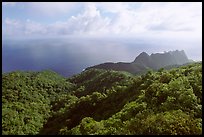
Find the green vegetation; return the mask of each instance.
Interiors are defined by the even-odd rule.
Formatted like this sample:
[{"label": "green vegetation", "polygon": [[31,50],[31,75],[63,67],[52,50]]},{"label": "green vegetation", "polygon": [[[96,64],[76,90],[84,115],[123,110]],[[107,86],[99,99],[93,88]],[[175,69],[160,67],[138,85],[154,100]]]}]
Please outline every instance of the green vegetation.
[{"label": "green vegetation", "polygon": [[3,135],[42,134],[81,135],[128,135],[134,134],[138,135],[142,134],[147,135],[202,135],[202,63],[200,62],[168,70],[162,69],[156,72],[150,71],[144,74],[136,76],[126,72],[121,72],[109,70],[95,69],[90,69],[74,76],[70,78],[64,78],[52,71],[32,72],[21,72],[19,71],[3,74],[2,79],[2,131]]},{"label": "green vegetation", "polygon": [[19,72],[14,72],[7,74],[3,74],[2,79],[2,126],[3,134],[12,134],[10,135],[19,134],[38,134],[40,129],[43,125],[47,118],[50,117],[51,113],[50,109],[52,108],[51,102],[59,98],[62,94],[70,92],[74,84],[69,83],[65,79],[54,72],[50,71],[34,72],[23,72],[17,71]]}]

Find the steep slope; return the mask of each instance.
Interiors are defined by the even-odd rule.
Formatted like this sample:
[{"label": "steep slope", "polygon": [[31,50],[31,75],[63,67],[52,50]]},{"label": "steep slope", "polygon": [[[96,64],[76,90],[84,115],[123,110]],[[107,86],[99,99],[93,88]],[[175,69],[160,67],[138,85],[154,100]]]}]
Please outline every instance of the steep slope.
[{"label": "steep slope", "polygon": [[179,51],[177,50],[174,52],[169,52],[170,54],[174,56],[174,57],[177,62],[175,63],[181,65],[189,62],[189,60],[184,51],[184,50]]},{"label": "steep slope", "polygon": [[154,65],[155,66],[151,66],[153,67],[151,68],[158,69],[162,67],[173,65],[180,65],[190,62],[190,61],[187,57],[184,51],[183,50],[179,51],[177,50],[175,51],[171,51],[163,54],[161,53],[151,54],[150,57],[151,58]]},{"label": "steep slope", "polygon": [[[90,116],[94,116],[94,118],[99,120],[106,119],[121,109],[124,104],[128,101],[124,96],[126,94],[125,89],[128,87],[126,86],[132,84],[134,79],[132,75],[125,72],[121,72],[105,70],[101,70],[91,69],[84,72],[80,74],[68,79],[68,81],[73,82],[77,85],[77,89],[74,89],[71,95],[74,96],[74,101],[68,101],[62,99],[56,102],[56,104],[64,104],[65,108],[60,108],[61,112],[59,110],[49,119],[40,132],[40,134],[59,134],[59,130],[65,127],[72,128],[78,125],[83,118]],[[128,96],[130,96],[129,101],[137,95],[133,92]],[[70,106],[70,102],[76,102]],[[85,76],[88,80],[83,80]],[[105,106],[101,106],[104,102]],[[120,90],[120,93],[116,92]],[[118,104],[119,99],[120,103]]]},{"label": "steep slope", "polygon": [[137,64],[140,65],[140,66],[145,68],[150,67],[150,69],[153,65],[153,63],[151,57],[145,52],[143,52],[137,56],[133,62],[133,64]]},{"label": "steep slope", "polygon": [[187,57],[184,51],[183,50],[179,51],[178,50],[174,51],[170,51],[165,53],[159,53],[151,54],[150,56],[145,52],[143,52],[137,56],[133,62],[129,63],[125,63],[121,62],[117,63],[113,63],[109,62],[110,63],[105,63],[94,66],[87,68],[87,70],[91,68],[105,69],[107,70],[126,71],[135,74],[141,73],[148,70],[149,69],[157,70],[163,67],[169,66],[172,65],[181,65],[186,63],[191,62]]},{"label": "steep slope", "polygon": [[[91,96],[86,96],[83,98],[79,98],[79,104],[84,106],[82,107],[76,106],[77,110],[74,114],[80,115],[78,111],[82,109],[81,116],[77,116],[81,119],[75,127],[65,126],[60,130],[60,134],[72,135],[95,135],[102,134],[109,135],[128,134],[157,135],[166,134],[164,135],[173,134],[202,134],[202,118],[202,78],[202,64],[198,63],[195,63],[190,65],[172,69],[169,71],[161,70],[154,73],[150,71],[146,74],[138,77],[134,77],[126,86],[112,88],[112,92],[108,94],[98,94],[97,99],[92,96],[96,96],[96,94],[92,94]],[[104,116],[105,112],[113,111],[114,109],[117,110],[115,114]],[[66,116],[72,113],[70,110],[65,111]],[[90,104],[85,107],[84,104]],[[106,106],[111,106],[110,108]]]},{"label": "steep slope", "polygon": [[202,62],[167,70],[161,69],[157,72],[149,71],[145,74],[139,76],[135,76],[129,73],[110,70],[98,69],[90,69],[72,77],[66,79],[51,71],[37,72],[15,72],[2,75],[2,104],[2,128],[3,134],[24,134],[63,135],[149,135],[173,135],[177,134],[182,135],[202,135]]}]

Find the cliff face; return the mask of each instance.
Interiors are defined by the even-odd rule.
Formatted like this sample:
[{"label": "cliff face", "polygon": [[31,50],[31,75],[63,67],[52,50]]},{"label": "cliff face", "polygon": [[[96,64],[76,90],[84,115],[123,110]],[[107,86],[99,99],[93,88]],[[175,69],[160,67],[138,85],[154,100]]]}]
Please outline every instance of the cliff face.
[{"label": "cliff face", "polygon": [[151,54],[150,56],[145,52],[143,52],[137,56],[133,62],[129,63],[122,63],[124,62],[116,63],[105,63],[94,66],[88,68],[86,69],[95,68],[112,70],[123,71],[127,71],[131,73],[139,73],[146,70],[148,68],[157,70],[157,69],[171,65],[181,65],[190,62],[190,61],[183,50],[179,51],[178,50],[174,51],[171,51],[163,53],[159,53]]},{"label": "cliff face", "polygon": [[153,66],[151,57],[145,52],[143,52],[139,55],[138,55],[132,63],[133,64],[137,64],[142,67],[152,67]]},{"label": "cliff face", "polygon": [[181,65],[189,62],[189,60],[184,51],[183,50],[181,51],[175,50],[177,51],[172,51],[164,53],[158,53],[149,55],[151,56],[146,55],[140,56],[141,54],[137,57],[136,58],[134,62],[136,64],[144,65],[144,64],[149,67],[153,69],[159,69],[159,68],[171,65]]}]

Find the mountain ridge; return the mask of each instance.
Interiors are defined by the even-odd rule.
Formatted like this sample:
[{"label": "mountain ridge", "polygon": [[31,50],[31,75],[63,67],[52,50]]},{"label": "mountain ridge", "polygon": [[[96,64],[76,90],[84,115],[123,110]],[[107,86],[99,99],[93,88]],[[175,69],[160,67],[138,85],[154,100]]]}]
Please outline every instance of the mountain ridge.
[{"label": "mountain ridge", "polygon": [[126,71],[135,74],[140,73],[149,69],[157,70],[164,67],[168,66],[177,65],[181,65],[192,62],[192,60],[189,60],[184,50],[178,51],[180,50],[174,50],[176,51],[172,51],[161,53],[153,53],[150,55],[149,55],[145,52],[140,53],[135,59],[133,62],[119,62],[115,63],[111,62],[107,62],[89,67],[85,69],[87,70],[91,68],[105,69],[107,70]]}]

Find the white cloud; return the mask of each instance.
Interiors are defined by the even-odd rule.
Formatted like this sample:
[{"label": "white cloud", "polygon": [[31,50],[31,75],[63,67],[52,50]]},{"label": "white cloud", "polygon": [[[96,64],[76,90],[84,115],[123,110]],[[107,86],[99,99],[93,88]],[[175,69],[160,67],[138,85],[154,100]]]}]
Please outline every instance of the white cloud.
[{"label": "white cloud", "polygon": [[31,11],[35,11],[36,13],[34,14],[39,14],[43,15],[42,14],[46,16],[58,16],[60,14],[66,14],[71,11],[71,10],[77,6],[77,3],[75,2],[31,2],[27,4],[29,5],[28,6]]},{"label": "white cloud", "polygon": [[12,6],[16,5],[16,2],[2,2],[2,5],[5,6]]},{"label": "white cloud", "polygon": [[[145,16],[147,20],[146,23],[149,22],[147,25],[147,28],[149,28],[157,26],[155,29],[157,28],[161,30],[177,31],[181,30],[190,30],[199,29],[196,27],[201,27],[201,25],[202,9],[201,4],[191,3],[165,3],[161,5],[161,4],[158,5],[157,3],[155,4],[144,3],[142,9],[143,10],[140,15],[141,16]],[[149,21],[152,21],[152,24],[151,22]],[[161,29],[160,27],[161,25]]]},{"label": "white cloud", "polygon": [[[70,35],[91,34],[98,34],[107,33],[108,31],[106,27],[109,23],[109,19],[104,17],[101,17],[100,11],[96,8],[94,4],[90,3],[87,3],[84,9],[84,11],[75,16],[73,16],[66,21],[58,21],[54,23],[51,23],[47,25],[43,25],[39,23],[30,20],[30,19],[25,22],[8,19],[6,19],[13,23],[8,23],[8,21],[5,22],[7,28],[13,28],[8,30],[4,32],[7,33],[11,31],[12,30],[18,30],[24,35],[30,35],[40,33],[38,34],[43,34],[47,33],[47,35]],[[15,22],[18,22],[18,25],[14,25]],[[8,33],[11,34],[13,33]]]},{"label": "white cloud", "polygon": [[22,31],[23,33],[22,27],[22,23],[21,25],[20,21],[8,18],[6,18],[5,21],[5,28],[3,30],[3,34],[11,36],[9,35],[19,35]]},{"label": "white cloud", "polygon": [[[82,34],[93,35],[118,35],[135,36],[140,35],[156,37],[170,37],[187,37],[202,37],[202,3],[159,3],[139,3],[139,6],[134,8],[135,3],[100,3],[81,3],[78,5],[83,5],[82,11],[77,14],[72,16],[65,21],[58,21],[51,23],[47,25],[43,25],[39,22],[29,21],[24,22],[16,20],[7,19],[5,22],[6,26],[6,31],[3,33],[8,33],[11,35],[17,33],[25,35],[39,34],[56,35],[78,35]],[[30,5],[31,10],[46,15],[58,16],[60,14],[68,14],[72,9],[76,8],[78,3],[61,3],[43,2],[39,3],[32,2]],[[110,18],[108,15],[114,13],[114,18]],[[105,12],[107,14],[101,14]]]},{"label": "white cloud", "polygon": [[46,34],[47,32],[46,28],[42,25],[42,24],[31,21],[28,19],[24,25],[26,25],[24,27],[26,36],[27,35],[32,34],[30,35],[35,34]]},{"label": "white cloud", "polygon": [[71,16],[73,17],[68,20],[68,23],[70,27],[70,30],[72,27],[74,35],[75,34],[85,34],[83,33],[89,34],[93,34],[98,35],[96,34],[106,33],[108,32],[107,28],[106,28],[110,21],[109,19],[101,16],[100,12],[93,3],[88,3],[85,8],[84,12],[81,14],[76,15],[78,16]]},{"label": "white cloud", "polygon": [[114,2],[102,2],[98,3],[94,3],[97,7],[102,9],[106,12],[119,13],[121,13],[127,10],[129,6],[130,3],[126,2],[116,2],[118,3]]},{"label": "white cloud", "polygon": [[9,36],[16,36],[14,37],[23,36],[27,36],[38,35],[45,34],[46,32],[46,27],[39,23],[32,21],[29,19],[28,18],[26,22],[23,22],[18,20],[7,18],[5,20],[5,26],[6,26],[3,30],[4,35]]}]

